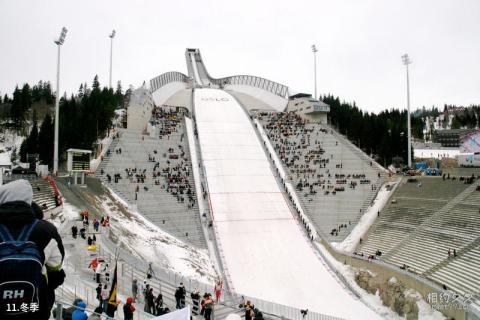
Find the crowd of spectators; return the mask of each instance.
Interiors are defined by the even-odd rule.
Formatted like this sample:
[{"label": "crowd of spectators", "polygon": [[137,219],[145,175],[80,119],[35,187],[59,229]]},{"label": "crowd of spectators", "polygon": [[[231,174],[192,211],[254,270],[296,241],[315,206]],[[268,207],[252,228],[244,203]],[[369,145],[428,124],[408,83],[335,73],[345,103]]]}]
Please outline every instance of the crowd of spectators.
[{"label": "crowd of spectators", "polygon": [[[365,170],[358,167],[352,168],[351,162],[348,158],[348,153],[344,153],[343,145],[336,137],[331,129],[318,123],[310,123],[295,113],[275,112],[259,112],[257,116],[278,156],[286,169],[287,179],[291,181],[300,196],[307,202],[316,202],[325,197],[333,197],[339,193],[349,192],[349,195],[360,189],[363,196],[365,187],[360,188],[359,185],[369,185],[372,191],[377,190],[377,185],[372,180],[374,169],[370,170],[372,174],[367,174]],[[348,224],[344,222],[332,227],[329,232],[331,236],[338,236],[341,231],[349,229],[352,222],[347,220]],[[373,163],[371,162],[365,166],[373,167]]]},{"label": "crowd of spectators", "polygon": [[[191,176],[190,163],[184,146],[182,143],[184,139],[184,134],[181,127],[184,114],[183,109],[179,108],[162,106],[153,108],[150,123],[158,128],[158,135],[160,139],[170,140],[171,135],[180,133],[180,142],[177,146],[173,144],[163,151],[154,150],[146,155],[146,162],[150,164],[143,168],[139,168],[135,166],[126,168],[122,171],[113,174],[113,182],[118,184],[120,179],[125,179],[133,185],[134,198],[137,200],[140,192],[149,192],[150,188],[155,187],[163,190],[174,197],[179,204],[185,204],[189,210],[194,207],[196,203],[195,191],[190,182]],[[107,182],[112,183],[112,177],[110,173],[106,173]],[[122,153],[120,146],[114,150],[117,155]]]},{"label": "crowd of spectators", "polygon": [[[337,155],[327,152],[323,142],[324,135],[332,134],[329,129],[324,128],[320,125],[311,124],[294,113],[265,113],[259,113],[259,118],[264,124],[264,128],[278,155],[284,164],[290,179],[295,182],[297,191],[303,192],[303,196],[312,201],[313,196],[320,192],[324,195],[334,195],[340,191],[345,191],[344,185],[348,185],[350,189],[355,190],[358,184],[371,184],[371,180],[363,173],[355,172],[345,172],[344,164],[341,159],[336,159]],[[335,141],[335,146],[338,146],[338,141]]]}]

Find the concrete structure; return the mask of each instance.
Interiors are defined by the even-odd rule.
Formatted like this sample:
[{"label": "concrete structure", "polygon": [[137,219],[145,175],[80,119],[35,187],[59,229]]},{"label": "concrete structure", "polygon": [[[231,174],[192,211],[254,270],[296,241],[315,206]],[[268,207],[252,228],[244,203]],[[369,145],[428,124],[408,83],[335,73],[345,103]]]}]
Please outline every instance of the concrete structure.
[{"label": "concrete structure", "polygon": [[330,111],[330,106],[321,101],[315,99],[309,94],[299,93],[289,97],[286,112],[294,112],[301,116],[302,118],[311,122],[317,122],[323,124],[327,124],[327,116]]},{"label": "concrete structure", "polygon": [[154,105],[152,97],[149,90],[144,86],[143,86],[131,92],[129,104],[127,111],[127,129],[132,132],[143,133],[146,129],[147,123],[151,117],[152,112]]}]

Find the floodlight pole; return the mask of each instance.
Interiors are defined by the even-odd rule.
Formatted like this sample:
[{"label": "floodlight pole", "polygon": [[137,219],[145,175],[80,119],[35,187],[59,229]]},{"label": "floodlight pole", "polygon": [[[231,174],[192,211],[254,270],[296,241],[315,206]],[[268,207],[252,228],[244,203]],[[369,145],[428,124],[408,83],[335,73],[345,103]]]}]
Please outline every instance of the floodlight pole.
[{"label": "floodlight pole", "polygon": [[112,88],[112,68],[113,50],[113,40],[115,36],[116,32],[114,29],[111,34],[109,36],[111,40],[110,55],[110,64],[109,81],[109,87]]},{"label": "floodlight pole", "polygon": [[412,168],[411,158],[412,160],[411,151],[411,131],[410,100],[409,79],[409,66],[412,62],[409,57],[408,54],[403,54],[402,57],[403,64],[406,66],[406,70],[407,90],[407,127],[408,147],[407,145],[408,167]]},{"label": "floodlight pole", "polygon": [[317,75],[316,58],[316,54],[318,51],[318,50],[315,45],[312,45],[312,51],[314,55],[314,90],[315,94],[314,98],[317,99],[318,99],[317,94]]},{"label": "floodlight pole", "polygon": [[56,91],[55,112],[55,116],[54,139],[54,149],[53,170],[53,174],[56,175],[58,174],[58,162],[59,158],[58,155],[59,133],[59,111],[60,89],[60,57],[61,47],[65,40],[67,29],[63,26],[59,39],[54,41],[57,46],[57,66]]}]

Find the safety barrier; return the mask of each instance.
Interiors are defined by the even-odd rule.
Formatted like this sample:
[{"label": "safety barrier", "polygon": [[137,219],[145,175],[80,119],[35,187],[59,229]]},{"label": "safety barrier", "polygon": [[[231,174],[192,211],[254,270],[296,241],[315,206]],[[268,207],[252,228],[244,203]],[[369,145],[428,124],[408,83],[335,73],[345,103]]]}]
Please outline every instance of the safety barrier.
[{"label": "safety barrier", "polygon": [[270,141],[261,124],[258,119],[254,119],[254,122],[258,131],[271,158],[279,174],[281,179],[283,180],[284,186],[289,196],[291,201],[294,206],[299,217],[304,223],[306,228],[308,226],[309,231],[308,232],[310,239],[314,240],[318,238],[319,236],[318,232],[313,224],[305,213],[297,196],[294,188],[287,178],[287,175],[284,168],[282,163],[275,151]]},{"label": "safety barrier", "polygon": [[218,79],[209,79],[212,83],[221,87],[228,85],[246,85],[262,89],[280,97],[284,98],[288,98],[289,92],[288,87],[279,83],[260,77],[248,75],[237,75]]},{"label": "safety barrier", "polygon": [[188,77],[182,73],[178,72],[167,72],[165,73],[160,75],[150,80],[150,92],[152,93],[164,86],[172,82],[180,82],[187,83]]}]

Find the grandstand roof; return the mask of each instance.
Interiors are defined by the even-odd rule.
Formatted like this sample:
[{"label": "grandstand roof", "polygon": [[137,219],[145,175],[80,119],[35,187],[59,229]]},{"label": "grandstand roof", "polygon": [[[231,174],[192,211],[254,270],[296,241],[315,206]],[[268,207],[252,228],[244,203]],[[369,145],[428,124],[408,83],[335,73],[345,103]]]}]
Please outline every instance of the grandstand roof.
[{"label": "grandstand roof", "polygon": [[299,98],[311,98],[312,96],[311,94],[303,93],[299,93],[289,96],[289,100],[291,100]]}]

